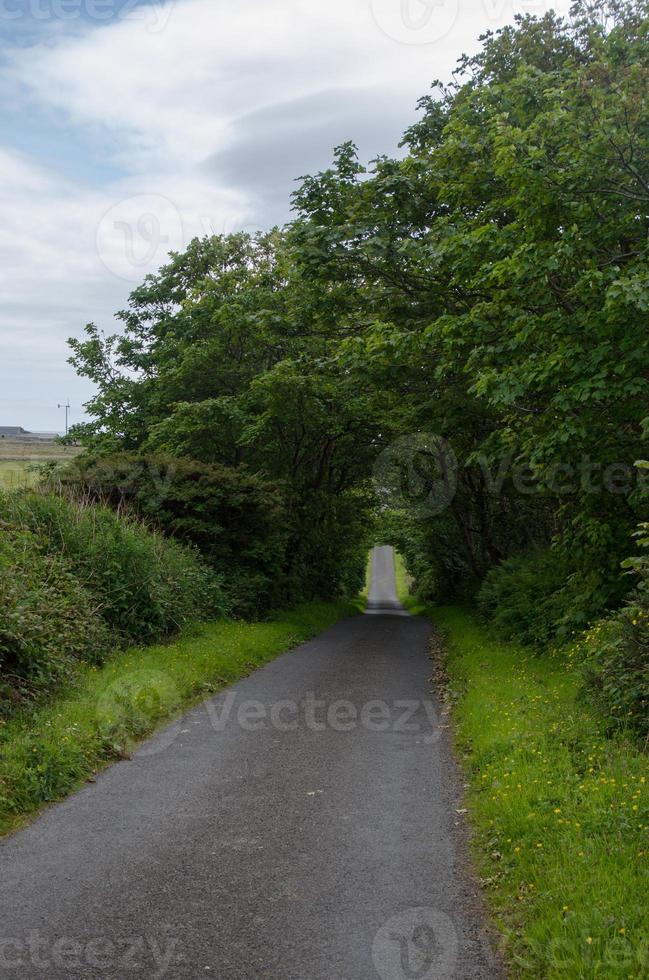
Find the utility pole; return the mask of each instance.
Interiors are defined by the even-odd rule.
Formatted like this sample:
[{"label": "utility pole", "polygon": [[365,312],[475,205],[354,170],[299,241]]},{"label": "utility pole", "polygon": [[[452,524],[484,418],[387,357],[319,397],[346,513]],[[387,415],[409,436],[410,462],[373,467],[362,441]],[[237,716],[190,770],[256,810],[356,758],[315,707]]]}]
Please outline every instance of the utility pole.
[{"label": "utility pole", "polygon": [[68,414],[71,407],[68,399],[65,405],[59,403],[58,406],[59,409],[65,409],[65,434],[67,437],[69,431],[68,420]]}]

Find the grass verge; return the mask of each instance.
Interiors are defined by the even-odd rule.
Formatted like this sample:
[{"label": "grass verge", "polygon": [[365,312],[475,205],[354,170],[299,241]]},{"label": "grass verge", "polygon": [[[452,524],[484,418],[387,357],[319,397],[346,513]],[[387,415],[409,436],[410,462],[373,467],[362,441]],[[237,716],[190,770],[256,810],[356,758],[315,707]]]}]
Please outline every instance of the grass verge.
[{"label": "grass verge", "polygon": [[320,633],[345,616],[360,612],[363,604],[360,600],[335,603],[309,603],[260,623],[223,621],[197,627],[193,632],[169,644],[129,650],[115,656],[103,668],[85,668],[74,686],[38,708],[23,712],[0,724],[0,835],[13,831],[45,804],[63,798],[107,764],[128,755],[138,741],[185,708],[204,699],[300,643]]},{"label": "grass verge", "polygon": [[469,782],[468,803],[476,862],[494,914],[504,937],[505,952],[513,978],[649,978],[649,919],[646,912],[649,887],[649,802],[647,794],[649,759],[625,737],[607,738],[601,723],[580,699],[580,679],[568,658],[557,655],[534,656],[531,652],[493,638],[469,611],[454,606],[424,610],[448,636],[447,665],[458,747],[463,757]]},{"label": "grass verge", "polygon": [[411,592],[413,581],[406,568],[405,562],[402,556],[395,550],[394,554],[395,572],[395,580],[397,596],[399,600],[405,608],[415,615],[419,615],[426,612],[426,608]]}]

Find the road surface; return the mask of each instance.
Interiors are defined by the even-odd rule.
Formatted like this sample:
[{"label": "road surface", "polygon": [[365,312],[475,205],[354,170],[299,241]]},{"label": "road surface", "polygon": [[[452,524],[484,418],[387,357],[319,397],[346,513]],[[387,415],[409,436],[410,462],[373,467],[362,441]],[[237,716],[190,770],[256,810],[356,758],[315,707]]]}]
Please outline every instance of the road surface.
[{"label": "road surface", "polygon": [[394,553],[392,547],[378,547],[373,550],[372,557],[370,587],[367,606],[367,613],[371,615],[384,614],[407,616],[408,614],[398,600],[396,595]]},{"label": "road surface", "polygon": [[391,551],[381,548],[374,554],[375,581],[371,596],[372,614],[343,621],[192,711],[144,744],[134,757],[103,772],[94,783],[42,814],[30,827],[0,844],[0,978],[218,978],[222,980],[413,980],[491,978],[499,975],[484,929],[477,888],[466,871],[458,777],[429,682],[428,623],[403,614],[396,601]]}]

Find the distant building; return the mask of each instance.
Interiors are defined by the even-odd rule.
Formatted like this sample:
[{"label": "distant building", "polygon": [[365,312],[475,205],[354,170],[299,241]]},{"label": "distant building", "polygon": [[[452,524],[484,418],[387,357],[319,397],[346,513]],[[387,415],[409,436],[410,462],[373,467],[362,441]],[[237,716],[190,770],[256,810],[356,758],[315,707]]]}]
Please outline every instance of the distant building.
[{"label": "distant building", "polygon": [[55,440],[59,437],[59,433],[55,432],[30,432],[22,427],[0,426],[0,439],[5,439],[27,443],[40,442],[51,442]]},{"label": "distant building", "polygon": [[60,437],[60,433],[56,432],[32,432],[25,435],[25,441],[53,441]]},{"label": "distant building", "polygon": [[0,426],[0,438],[6,438],[15,439],[30,435],[28,432],[21,427],[14,427]]}]

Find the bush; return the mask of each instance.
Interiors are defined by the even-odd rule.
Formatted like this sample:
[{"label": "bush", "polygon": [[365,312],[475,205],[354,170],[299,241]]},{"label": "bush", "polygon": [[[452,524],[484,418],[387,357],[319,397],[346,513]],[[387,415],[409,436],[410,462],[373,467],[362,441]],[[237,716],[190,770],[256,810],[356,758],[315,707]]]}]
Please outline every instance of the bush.
[{"label": "bush", "polygon": [[600,568],[578,569],[573,568],[564,548],[558,546],[543,552],[536,552],[508,559],[493,569],[486,576],[477,595],[478,607],[504,637],[529,645],[543,647],[556,642],[565,644],[574,634],[584,630],[601,616],[607,607],[618,605],[621,600],[611,589],[604,570]]},{"label": "bush", "polygon": [[613,728],[630,728],[645,738],[649,738],[649,589],[644,586],[625,609],[614,616],[595,625],[575,649],[583,659],[587,694]]},{"label": "bush", "polygon": [[[645,555],[624,562],[624,566],[639,576],[638,587],[624,608],[612,616],[599,622],[574,649],[583,660],[588,694],[612,726],[630,728],[645,738],[649,738],[649,556]],[[641,525],[638,538],[641,549],[649,549],[649,525]]]},{"label": "bush", "polygon": [[555,636],[558,612],[557,597],[565,582],[565,570],[550,552],[541,552],[526,556],[520,556],[506,560],[487,574],[478,594],[478,606],[483,615],[491,621],[502,635],[526,644],[542,646],[548,644]]},{"label": "bush", "polygon": [[76,663],[80,660],[101,662],[111,650],[111,637],[107,626],[96,614],[94,602],[89,594],[56,556],[43,555],[37,536],[3,519],[0,523],[0,650],[0,711],[30,691],[48,689],[73,674]]},{"label": "bush", "polygon": [[0,495],[0,682],[0,698],[6,705],[10,699],[51,687],[72,674],[78,661],[102,663],[116,647],[156,641],[175,633],[187,623],[222,616],[229,611],[219,579],[193,551],[150,530],[133,519],[101,507],[75,503],[51,494],[25,492]]},{"label": "bush", "polygon": [[103,502],[119,513],[130,512],[156,525],[166,534],[196,547],[212,568],[221,575],[230,601],[236,612],[249,618],[279,607],[315,599],[333,599],[355,594],[362,586],[369,540],[370,508],[367,493],[361,490],[333,494],[303,488],[297,493],[269,482],[242,467],[236,468],[161,455],[116,454],[78,457],[72,464],[51,474],[50,479],[75,499]]},{"label": "bush", "polygon": [[61,486],[76,497],[106,504],[118,512],[129,511],[153,523],[166,534],[197,548],[209,565],[221,575],[232,604],[239,613],[253,614],[281,603],[286,589],[285,570],[288,533],[283,497],[279,489],[246,470],[159,455],[140,456],[131,452],[99,457],[81,457],[55,475]]},{"label": "bush", "polygon": [[227,608],[220,582],[195,553],[149,529],[128,515],[119,515],[105,507],[70,501],[53,494],[25,493],[0,499],[0,516],[6,514],[16,523],[34,533],[43,556],[58,556],[69,571],[92,597],[99,614],[123,644],[144,643],[170,635],[190,621],[223,615]]}]

